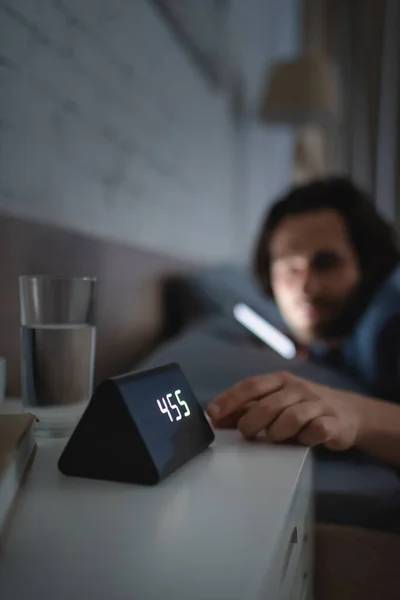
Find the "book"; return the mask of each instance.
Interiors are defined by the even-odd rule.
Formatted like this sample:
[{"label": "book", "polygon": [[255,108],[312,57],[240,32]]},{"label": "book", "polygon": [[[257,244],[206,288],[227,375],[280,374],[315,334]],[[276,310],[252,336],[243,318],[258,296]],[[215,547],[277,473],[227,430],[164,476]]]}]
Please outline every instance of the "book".
[{"label": "book", "polygon": [[34,416],[29,414],[0,414],[0,536],[3,533],[14,503],[21,485],[34,457],[36,446],[33,431]]}]

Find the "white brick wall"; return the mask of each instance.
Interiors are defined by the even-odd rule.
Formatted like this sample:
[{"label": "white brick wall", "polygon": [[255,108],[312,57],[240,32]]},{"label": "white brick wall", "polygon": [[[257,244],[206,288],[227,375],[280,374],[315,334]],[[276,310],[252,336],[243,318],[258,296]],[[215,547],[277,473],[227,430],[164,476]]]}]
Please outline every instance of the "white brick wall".
[{"label": "white brick wall", "polygon": [[[300,46],[301,15],[302,5],[301,0],[232,0],[231,25],[238,45],[241,50],[238,56],[245,81],[246,104],[249,115],[258,114],[261,94],[264,88],[267,69],[276,61],[291,58],[299,52]],[[248,256],[253,252],[254,240],[258,235],[260,224],[268,205],[278,197],[289,185],[291,178],[291,165],[295,132],[293,128],[280,125],[269,125],[249,118],[245,127],[243,144],[244,174],[242,186],[245,190],[246,204],[238,207],[242,212],[241,255]]]},{"label": "white brick wall", "polygon": [[171,253],[201,260],[219,260],[230,256],[234,249],[232,203],[232,130],[225,98],[209,87],[151,3],[146,0],[0,0],[0,210]]}]

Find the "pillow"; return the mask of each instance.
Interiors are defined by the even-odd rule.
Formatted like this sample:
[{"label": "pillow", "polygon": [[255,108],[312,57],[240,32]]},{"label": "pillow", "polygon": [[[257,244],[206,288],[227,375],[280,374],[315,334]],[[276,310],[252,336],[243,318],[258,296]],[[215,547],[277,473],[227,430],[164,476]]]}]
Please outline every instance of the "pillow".
[{"label": "pillow", "polygon": [[373,392],[387,399],[400,401],[399,363],[400,359],[400,267],[397,267],[392,273],[381,285],[361,317],[351,337],[346,344],[344,350],[344,356],[346,364],[355,375],[363,380]]},{"label": "pillow", "polygon": [[196,320],[211,316],[223,315],[233,317],[233,307],[240,302],[246,304],[277,328],[283,329],[284,325],[274,301],[265,296],[249,270],[238,266],[225,265],[181,274],[167,280],[164,290],[164,304],[166,312],[166,321],[173,333],[178,332],[184,327]]}]

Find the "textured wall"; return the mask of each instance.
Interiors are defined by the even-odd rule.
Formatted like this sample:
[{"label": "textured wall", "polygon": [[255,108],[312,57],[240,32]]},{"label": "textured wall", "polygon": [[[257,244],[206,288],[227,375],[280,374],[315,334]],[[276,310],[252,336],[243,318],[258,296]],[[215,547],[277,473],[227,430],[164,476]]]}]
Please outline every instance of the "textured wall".
[{"label": "textured wall", "polygon": [[237,211],[241,213],[240,228],[240,257],[247,258],[253,249],[254,238],[258,231],[267,206],[289,186],[291,178],[291,166],[295,129],[281,125],[268,125],[259,121],[259,112],[260,98],[267,74],[267,70],[273,62],[297,55],[300,45],[299,32],[300,28],[301,0],[233,0],[231,18],[231,30],[237,45],[236,55],[241,67],[245,98],[246,114],[242,139],[242,167],[243,181],[241,185],[245,202],[237,204]]},{"label": "textured wall", "polygon": [[225,99],[208,86],[151,3],[143,0],[0,0],[0,211],[61,225],[69,228],[200,260],[220,260],[231,255],[233,246],[232,167],[232,129]]}]

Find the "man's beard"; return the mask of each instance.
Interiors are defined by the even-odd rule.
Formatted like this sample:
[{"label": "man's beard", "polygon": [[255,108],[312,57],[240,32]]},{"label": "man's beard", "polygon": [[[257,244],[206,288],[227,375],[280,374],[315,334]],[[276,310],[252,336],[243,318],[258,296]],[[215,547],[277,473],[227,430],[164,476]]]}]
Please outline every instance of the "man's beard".
[{"label": "man's beard", "polygon": [[315,324],[312,328],[313,337],[319,340],[328,342],[345,338],[349,336],[371,297],[371,290],[361,283],[344,301],[332,301],[321,298],[315,298],[310,302],[317,307],[328,309],[332,312],[332,316],[323,321]]}]

